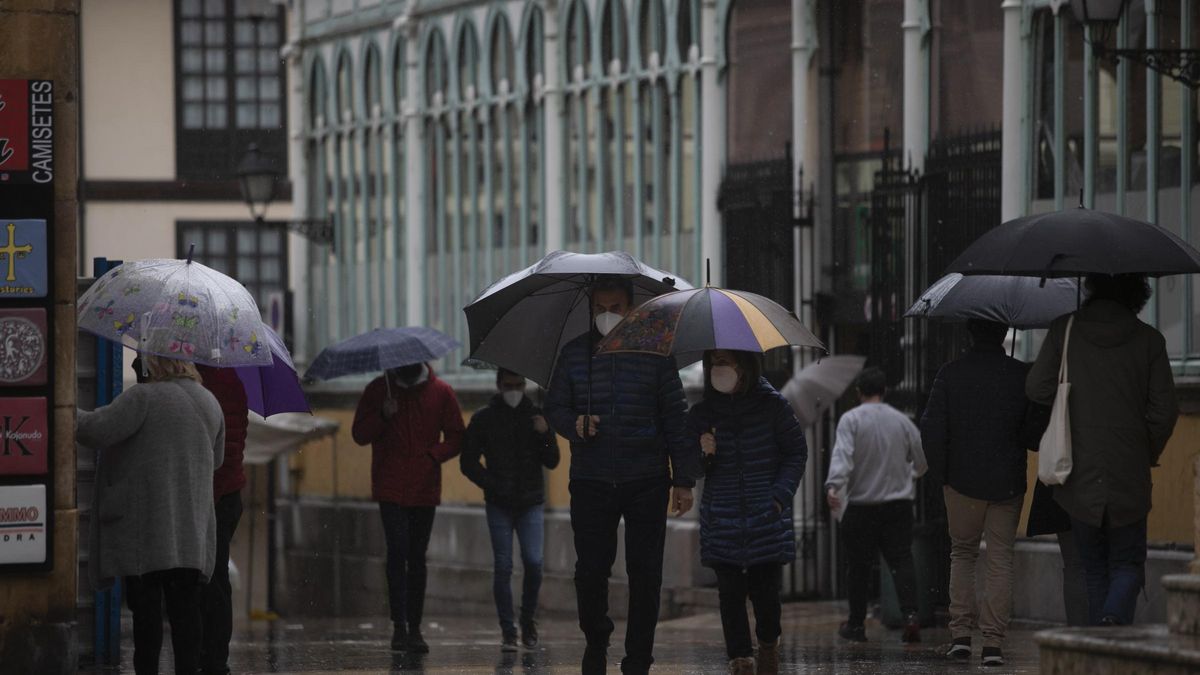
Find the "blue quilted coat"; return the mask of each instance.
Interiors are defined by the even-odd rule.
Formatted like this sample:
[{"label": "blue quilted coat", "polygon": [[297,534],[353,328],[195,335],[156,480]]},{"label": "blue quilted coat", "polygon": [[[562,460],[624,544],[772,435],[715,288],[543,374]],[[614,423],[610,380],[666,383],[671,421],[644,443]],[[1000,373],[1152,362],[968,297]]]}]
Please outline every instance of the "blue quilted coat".
[{"label": "blue quilted coat", "polygon": [[[768,563],[787,563],[795,559],[795,541],[792,523],[793,496],[803,475],[807,458],[807,448],[803,431],[789,404],[765,379],[745,393],[726,395],[709,390],[704,400],[693,407],[688,415],[688,435],[697,442],[701,434],[715,429],[716,454],[706,461],[707,469],[700,509],[702,562],[707,566],[726,564],[745,567]],[[776,511],[776,502],[783,508]]]},{"label": "blue quilted coat", "polygon": [[692,487],[701,472],[699,446],[685,434],[687,404],[674,360],[660,356],[635,353],[593,355],[590,378],[591,413],[600,418],[597,437],[584,441],[575,432],[576,419],[588,409],[589,372],[588,361],[592,346],[600,342],[599,334],[593,331],[569,342],[562,348],[544,406],[547,419],[555,431],[571,442],[570,476],[572,480],[592,480],[615,484],[660,477],[676,486]]}]

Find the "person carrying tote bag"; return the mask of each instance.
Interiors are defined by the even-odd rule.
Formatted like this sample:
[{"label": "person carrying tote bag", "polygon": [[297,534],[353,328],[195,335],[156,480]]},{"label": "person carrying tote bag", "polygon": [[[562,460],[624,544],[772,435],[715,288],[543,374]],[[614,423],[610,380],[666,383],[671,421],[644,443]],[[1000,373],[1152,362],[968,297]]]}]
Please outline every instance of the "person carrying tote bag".
[{"label": "person carrying tote bag", "polygon": [[1047,486],[1063,485],[1070,475],[1073,466],[1072,455],[1072,441],[1069,408],[1069,397],[1071,386],[1068,376],[1068,354],[1071,331],[1075,318],[1072,314],[1067,322],[1058,374],[1058,382],[1049,423],[1039,444],[1038,479]]}]

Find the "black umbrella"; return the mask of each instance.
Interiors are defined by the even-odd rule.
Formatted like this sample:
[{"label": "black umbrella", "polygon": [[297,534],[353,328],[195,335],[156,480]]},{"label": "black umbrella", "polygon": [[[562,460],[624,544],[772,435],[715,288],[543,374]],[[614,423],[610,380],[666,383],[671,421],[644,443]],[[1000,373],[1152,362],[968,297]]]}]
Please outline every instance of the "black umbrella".
[{"label": "black umbrella", "polygon": [[1015,219],[994,228],[977,239],[947,268],[946,273],[1042,277],[1076,277],[1094,273],[1111,275],[1140,274],[1159,276],[1200,272],[1200,252],[1165,228],[1135,219],[1081,207]]},{"label": "black umbrella", "polygon": [[520,374],[545,387],[549,384],[558,355],[563,345],[590,329],[592,321],[590,304],[587,300],[587,289],[599,276],[616,276],[630,280],[634,289],[634,306],[654,296],[670,291],[691,288],[689,284],[641,262],[626,252],[583,254],[555,251],[527,268],[507,276],[493,284],[464,309],[468,322],[471,350],[468,362],[486,362]]},{"label": "black umbrella", "polygon": [[1044,284],[1031,277],[980,275],[966,276],[953,272],[927,288],[906,313],[904,317],[938,318],[953,321],[963,321],[974,318],[989,320],[1020,329],[1044,328],[1061,315],[1076,311],[1081,298],[1077,281],[1073,279],[1050,279]]}]

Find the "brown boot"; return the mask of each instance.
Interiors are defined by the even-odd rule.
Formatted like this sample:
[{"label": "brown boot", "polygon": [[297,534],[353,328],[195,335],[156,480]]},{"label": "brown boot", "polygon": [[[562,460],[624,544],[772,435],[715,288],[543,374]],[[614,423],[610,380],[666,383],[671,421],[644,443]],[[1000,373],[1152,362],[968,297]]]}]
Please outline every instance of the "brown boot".
[{"label": "brown boot", "polygon": [[730,675],[755,675],[755,660],[750,657],[740,657],[731,660],[729,663],[729,669]]},{"label": "brown boot", "polygon": [[757,666],[757,675],[778,675],[779,671],[779,639],[772,643],[759,642],[758,651],[756,660]]}]

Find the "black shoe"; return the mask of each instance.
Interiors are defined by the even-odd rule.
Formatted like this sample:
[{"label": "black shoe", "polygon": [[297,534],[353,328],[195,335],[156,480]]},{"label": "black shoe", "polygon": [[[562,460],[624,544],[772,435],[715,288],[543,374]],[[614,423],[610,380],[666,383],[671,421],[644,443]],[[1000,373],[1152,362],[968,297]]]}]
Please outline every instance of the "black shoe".
[{"label": "black shoe", "polygon": [[505,631],[502,637],[501,652],[518,652],[518,643],[516,631],[512,630],[513,631]]},{"label": "black shoe", "polygon": [[538,646],[539,640],[536,621],[531,619],[526,621],[521,621],[521,643],[527,649],[534,649]]},{"label": "black shoe", "polygon": [[920,631],[920,624],[919,619],[916,613],[911,613],[906,617],[901,638],[903,643],[917,643],[921,642]]},{"label": "black shoe", "polygon": [[406,629],[404,623],[394,623],[393,633],[390,647],[392,651],[405,651],[408,645],[408,639]]},{"label": "black shoe", "polygon": [[[949,649],[946,653],[946,657],[960,661],[965,661],[969,660],[971,653],[971,637],[955,638]],[[985,653],[988,651],[985,647]]]},{"label": "black shoe", "polygon": [[1107,615],[1101,618],[1099,625],[1105,627],[1113,627],[1121,625],[1117,617],[1112,615]]},{"label": "black shoe", "polygon": [[586,645],[581,666],[581,671],[582,675],[605,675],[607,668],[607,645],[600,646]]},{"label": "black shoe", "polygon": [[838,629],[838,635],[842,638],[854,642],[867,642],[867,638],[865,634],[865,627],[861,625],[856,626],[852,626],[847,622],[843,622]]},{"label": "black shoe", "polygon": [[982,651],[982,666],[1001,666],[1005,664],[1001,649],[998,647],[984,647]]},{"label": "black shoe", "polygon": [[407,645],[407,651],[418,654],[427,654],[430,650],[428,645],[421,635],[419,628],[414,627],[409,630]]}]

